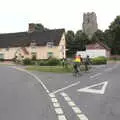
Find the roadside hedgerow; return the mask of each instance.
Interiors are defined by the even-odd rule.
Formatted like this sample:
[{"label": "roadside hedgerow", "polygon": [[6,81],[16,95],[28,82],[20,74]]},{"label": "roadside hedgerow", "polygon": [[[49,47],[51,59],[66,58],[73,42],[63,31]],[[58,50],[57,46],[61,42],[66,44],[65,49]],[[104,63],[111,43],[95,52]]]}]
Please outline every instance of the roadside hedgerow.
[{"label": "roadside hedgerow", "polygon": [[92,58],[91,60],[93,65],[97,65],[106,64],[107,62],[107,58],[103,57],[105,56],[99,56],[101,57]]}]

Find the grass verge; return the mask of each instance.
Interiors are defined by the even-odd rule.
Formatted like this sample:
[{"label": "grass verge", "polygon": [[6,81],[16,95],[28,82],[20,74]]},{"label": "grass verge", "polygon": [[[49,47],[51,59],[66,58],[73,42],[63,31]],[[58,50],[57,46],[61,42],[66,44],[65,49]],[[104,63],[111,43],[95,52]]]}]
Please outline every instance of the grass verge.
[{"label": "grass verge", "polygon": [[29,70],[34,71],[47,72],[61,73],[69,73],[73,71],[72,66],[66,67],[68,68],[64,68],[61,66],[27,66],[26,69]]}]

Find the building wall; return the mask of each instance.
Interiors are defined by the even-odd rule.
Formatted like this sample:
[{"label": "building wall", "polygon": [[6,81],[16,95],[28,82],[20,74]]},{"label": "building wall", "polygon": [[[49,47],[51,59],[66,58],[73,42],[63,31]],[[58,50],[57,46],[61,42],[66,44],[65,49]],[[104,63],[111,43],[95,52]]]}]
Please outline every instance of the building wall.
[{"label": "building wall", "polygon": [[54,46],[51,48],[50,48],[46,45],[47,46],[36,47],[37,59],[48,59],[48,52],[49,52],[53,53],[53,57],[60,59],[64,58],[62,57],[66,58],[66,52],[65,51],[66,47],[65,36],[63,33],[63,37],[62,35],[59,45],[60,46]]},{"label": "building wall", "polygon": [[106,50],[104,49],[98,49],[96,50],[86,50],[86,54],[89,55],[90,58],[93,58],[101,56],[107,57],[106,54]]},{"label": "building wall", "polygon": [[5,48],[0,48],[0,54],[3,54],[4,58],[4,59],[8,59],[10,60],[14,58],[16,54],[18,56],[20,55],[24,57],[25,58],[32,58],[32,53],[36,53],[36,58],[39,59],[48,59],[48,52],[49,52],[53,53],[53,57],[60,59],[64,58],[62,57],[66,58],[66,50],[65,52],[66,48],[65,36],[63,33],[63,37],[62,35],[59,45],[60,46],[54,46],[51,48],[50,49],[47,45],[45,46],[37,46],[31,47],[33,46],[25,47],[26,51],[30,54],[26,54],[22,48],[23,47],[19,47]]},{"label": "building wall", "polygon": [[108,51],[104,49],[96,49],[98,50],[92,49],[94,50],[90,49],[92,50],[80,51],[78,51],[77,54],[78,56],[80,54],[84,59],[88,54],[90,58],[93,58],[101,56],[108,57],[109,57],[109,51]]}]

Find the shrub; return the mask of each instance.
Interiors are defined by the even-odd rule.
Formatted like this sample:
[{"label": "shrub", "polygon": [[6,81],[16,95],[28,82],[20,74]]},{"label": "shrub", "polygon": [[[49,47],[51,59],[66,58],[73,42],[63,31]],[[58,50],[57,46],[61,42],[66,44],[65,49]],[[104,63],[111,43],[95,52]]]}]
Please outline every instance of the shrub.
[{"label": "shrub", "polygon": [[99,57],[93,58],[92,60],[92,64],[96,65],[105,64],[107,63],[107,59],[105,57],[101,56]]},{"label": "shrub", "polygon": [[1,63],[3,61],[5,60],[2,58],[0,58]]},{"label": "shrub", "polygon": [[26,65],[31,65],[32,64],[32,60],[28,58],[26,58],[23,60],[23,64]]},{"label": "shrub", "polygon": [[41,60],[36,63],[41,66],[46,66],[47,65],[47,61],[45,60]]},{"label": "shrub", "polygon": [[60,60],[59,60],[55,58],[50,58],[52,59],[48,59],[47,64],[49,66],[53,66],[60,65]]},{"label": "shrub", "polygon": [[53,66],[60,65],[60,60],[59,60],[55,58],[51,58],[47,60],[41,60],[37,62],[39,64],[37,65],[44,66]]},{"label": "shrub", "polygon": [[36,60],[36,55],[32,55],[32,60],[36,61],[34,60]]}]

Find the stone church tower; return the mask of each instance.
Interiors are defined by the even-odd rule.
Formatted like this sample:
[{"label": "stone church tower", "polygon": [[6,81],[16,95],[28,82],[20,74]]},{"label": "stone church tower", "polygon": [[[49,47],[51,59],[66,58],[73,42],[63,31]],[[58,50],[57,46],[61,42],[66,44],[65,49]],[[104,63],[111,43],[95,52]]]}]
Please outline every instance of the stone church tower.
[{"label": "stone church tower", "polygon": [[87,35],[89,39],[91,39],[94,33],[98,30],[97,19],[96,14],[93,12],[89,13],[88,11],[88,13],[84,13],[83,18],[83,26],[82,24],[83,28],[83,32]]}]

